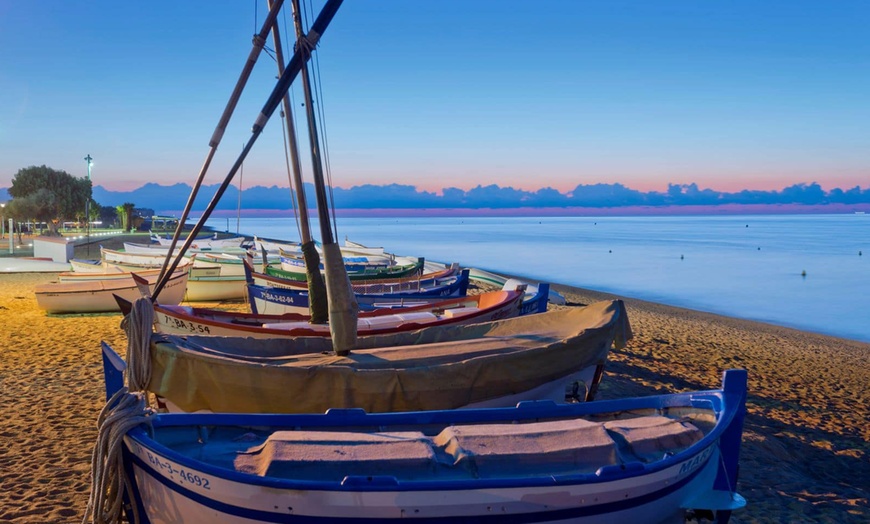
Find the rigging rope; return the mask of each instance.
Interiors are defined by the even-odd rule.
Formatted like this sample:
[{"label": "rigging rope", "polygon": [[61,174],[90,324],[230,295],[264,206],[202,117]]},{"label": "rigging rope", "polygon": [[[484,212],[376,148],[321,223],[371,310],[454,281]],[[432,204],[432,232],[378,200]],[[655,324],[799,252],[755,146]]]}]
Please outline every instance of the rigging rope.
[{"label": "rigging rope", "polygon": [[[317,129],[321,145],[321,154],[328,192],[328,210],[331,216],[331,225],[334,239],[338,242],[338,236],[332,176],[331,175],[331,164],[329,158],[329,149],[326,128],[326,120],[324,108],[323,90],[321,80],[322,76],[319,61],[319,55],[313,53],[315,46],[306,38],[300,38],[298,45],[304,46],[312,63],[311,75],[312,79],[313,103],[318,114],[320,124]],[[301,2],[302,17],[306,22],[307,26],[311,27],[310,13],[314,12],[309,0]]]},{"label": "rigging rope", "polygon": [[329,189],[329,207],[331,215],[334,238],[338,241],[338,235],[334,196],[329,149],[329,145],[325,112],[319,60],[319,55],[313,57],[314,61],[314,68],[317,72],[314,74],[315,90],[317,102],[317,110],[320,116],[321,125],[319,129],[321,136],[323,162],[326,173],[327,184]]},{"label": "rigging rope", "polygon": [[[291,168],[289,152],[289,147],[288,134],[286,129],[286,125],[282,125],[282,132],[284,147],[285,165],[287,173],[290,191],[291,203],[296,222],[297,232],[301,240],[302,236],[299,213],[297,209],[296,199],[294,196],[294,186],[293,177],[291,173]],[[280,113],[282,119],[286,119],[289,118],[282,109]],[[297,192],[301,188],[296,188]]]}]

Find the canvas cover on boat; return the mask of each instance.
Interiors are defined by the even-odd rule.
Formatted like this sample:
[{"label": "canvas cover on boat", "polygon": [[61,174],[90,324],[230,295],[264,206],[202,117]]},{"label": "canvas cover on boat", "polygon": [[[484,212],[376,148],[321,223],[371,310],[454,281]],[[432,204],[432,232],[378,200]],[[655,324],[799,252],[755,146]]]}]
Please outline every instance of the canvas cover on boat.
[{"label": "canvas cover on boat", "polygon": [[[245,439],[235,436],[226,445],[215,434],[196,452],[200,457],[216,457],[215,463],[228,467],[227,460],[232,460],[232,467],[238,471],[273,478],[340,482],[347,476],[390,476],[400,480],[488,479],[581,474],[592,474],[602,467],[633,463],[649,464],[688,448],[703,438],[704,433],[690,422],[659,415],[603,422],[579,418],[521,423],[485,423],[448,426],[433,435],[411,430],[370,432],[350,429],[324,430],[280,430],[267,434],[247,433]],[[646,449],[641,455],[636,454],[638,449]]]},{"label": "canvas cover on boat", "polygon": [[151,342],[152,374],[149,389],[187,411],[208,410],[219,412],[319,413],[331,408],[359,407],[371,412],[451,409],[487,400],[521,393],[605,361],[612,344],[621,348],[632,335],[622,300],[615,300],[551,312],[465,326],[440,326],[402,333],[359,337],[356,347],[348,356],[334,356],[330,340],[323,337],[300,337],[292,339],[262,339],[219,337],[179,337],[155,334]]}]

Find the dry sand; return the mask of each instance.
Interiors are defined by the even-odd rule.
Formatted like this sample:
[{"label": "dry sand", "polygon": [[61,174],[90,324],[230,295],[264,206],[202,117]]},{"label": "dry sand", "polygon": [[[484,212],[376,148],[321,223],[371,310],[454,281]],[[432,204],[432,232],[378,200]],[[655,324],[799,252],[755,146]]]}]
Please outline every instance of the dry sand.
[{"label": "dry sand", "polygon": [[[602,399],[719,387],[723,369],[746,368],[749,372],[749,398],[740,469],[739,491],[748,501],[748,507],[733,514],[732,523],[870,522],[870,408],[870,345],[846,340],[641,301],[625,299],[635,336],[627,348],[613,352],[598,397]],[[103,340],[122,352],[126,346],[118,314],[49,316],[36,307],[33,285],[53,280],[53,274],[0,274],[0,308],[4,324],[0,338],[0,400],[2,421],[0,455],[0,523],[55,523],[80,522],[88,500],[90,452],[96,436],[95,420],[104,400],[99,344]],[[574,306],[614,296],[556,285]]]}]

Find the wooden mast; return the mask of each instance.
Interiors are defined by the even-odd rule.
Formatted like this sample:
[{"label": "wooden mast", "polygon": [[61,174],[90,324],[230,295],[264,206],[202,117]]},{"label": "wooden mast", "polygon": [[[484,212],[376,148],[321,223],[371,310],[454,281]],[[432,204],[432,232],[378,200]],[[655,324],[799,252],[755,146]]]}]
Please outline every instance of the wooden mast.
[{"label": "wooden mast", "polygon": [[[307,280],[309,292],[309,304],[310,324],[320,324],[328,322],[327,290],[320,269],[320,259],[310,232],[310,224],[307,200],[304,190],[300,161],[292,110],[287,92],[282,99],[284,116],[285,120],[292,163],[292,186],[296,188],[296,194],[300,231],[301,248],[305,262]],[[272,28],[272,33],[279,76],[284,73],[283,51],[277,19]],[[269,0],[270,9],[274,0]]]},{"label": "wooden mast", "polygon": [[303,65],[300,72],[305,99],[314,180],[325,270],[331,335],[335,354],[346,355],[356,346],[357,330],[358,306],[344,263],[341,251],[333,236],[329,212],[329,206],[323,172],[322,155],[318,138],[317,126],[308,68],[308,60],[313,46],[306,37],[302,25],[298,0],[291,0],[293,19],[297,36],[296,53],[302,53]]}]

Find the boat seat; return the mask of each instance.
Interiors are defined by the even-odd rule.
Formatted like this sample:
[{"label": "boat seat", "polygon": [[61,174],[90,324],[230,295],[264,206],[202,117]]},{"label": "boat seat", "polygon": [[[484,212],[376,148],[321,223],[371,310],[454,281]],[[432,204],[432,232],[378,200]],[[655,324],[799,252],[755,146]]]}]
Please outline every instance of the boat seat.
[{"label": "boat seat", "polygon": [[445,318],[455,318],[464,316],[480,311],[480,309],[476,307],[462,307],[460,308],[448,309],[444,310],[444,314],[443,314]]},{"label": "boat seat", "polygon": [[[394,328],[406,323],[419,323],[424,324],[438,319],[432,312],[413,312],[403,314],[399,313],[387,315],[380,317],[364,317],[358,319],[358,329],[385,329]],[[294,321],[290,322],[279,322],[262,324],[264,328],[279,329],[284,329],[288,330],[301,328],[322,331],[328,331],[328,326],[322,325],[313,325],[303,321]]]},{"label": "boat seat", "polygon": [[433,441],[455,460],[455,465],[468,469],[476,478],[490,478],[523,474],[527,475],[542,474],[551,475],[573,473],[593,473],[602,466],[618,464],[617,446],[602,424],[580,419],[520,424],[486,424],[470,426],[452,426],[444,429]]},{"label": "boat seat", "polygon": [[661,416],[645,416],[609,421],[604,423],[605,428],[618,445],[620,456],[624,462],[638,461],[647,463],[659,460],[667,453],[676,453],[688,447],[701,439],[705,435],[702,431],[690,422]]},{"label": "boat seat", "polygon": [[427,323],[438,319],[432,312],[414,312],[406,313],[396,312],[398,313],[383,316],[367,317],[359,318],[358,323],[359,328],[374,329],[381,329],[397,327],[403,324],[410,323]]}]

